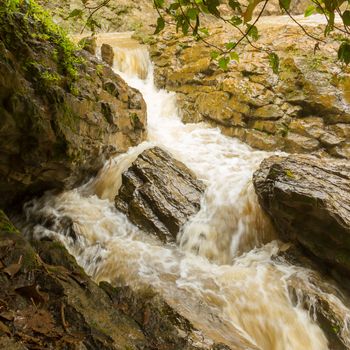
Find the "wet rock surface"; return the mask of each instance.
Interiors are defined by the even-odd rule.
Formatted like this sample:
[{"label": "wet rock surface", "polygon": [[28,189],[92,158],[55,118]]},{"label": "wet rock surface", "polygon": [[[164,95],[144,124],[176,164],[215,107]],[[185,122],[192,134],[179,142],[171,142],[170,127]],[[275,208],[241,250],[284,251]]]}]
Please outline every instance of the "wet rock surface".
[{"label": "wet rock surface", "polygon": [[[280,149],[292,153],[320,153],[350,159],[350,136],[344,133],[350,126],[349,84],[350,80],[349,68],[343,69],[337,60],[338,40],[330,36],[315,53],[313,40],[305,36],[301,29],[293,24],[284,17],[264,17],[259,23],[259,46],[269,48],[280,56],[280,70],[278,75],[272,72],[266,54],[256,50],[248,45],[242,44],[238,47],[239,61],[233,62],[228,71],[221,70],[210,57],[211,48],[207,47],[201,42],[176,34],[168,28],[154,40],[142,39],[150,45],[151,58],[155,65],[155,81],[158,86],[177,93],[177,98],[184,122],[198,122],[205,121],[220,128],[227,135],[237,137],[255,148],[266,150]],[[206,39],[220,46],[239,37],[231,28],[222,26],[207,25],[211,36]],[[302,18],[298,18],[311,35],[322,37],[323,25],[315,25]]]},{"label": "wet rock surface", "polygon": [[283,240],[297,242],[310,254],[336,270],[348,274],[350,269],[350,166],[347,161],[328,159],[319,159],[311,156],[301,155],[293,155],[286,157],[274,156],[263,161],[260,167],[254,175],[254,185],[261,204],[273,220]]},{"label": "wet rock surface", "polygon": [[37,17],[26,14],[26,4],[22,3],[14,15],[2,10],[0,18],[0,192],[0,208],[21,203],[25,197],[40,193],[45,190],[72,186],[96,172],[110,156],[124,152],[130,147],[144,140],[146,136],[146,107],[140,92],[131,88],[107,66],[103,64],[86,51],[78,51],[62,34],[54,25],[47,27]]},{"label": "wet rock surface", "polygon": [[127,215],[132,222],[145,231],[156,235],[163,241],[174,241],[181,227],[190,217],[198,212],[200,208],[201,197],[204,191],[204,186],[202,182],[196,179],[192,172],[183,164],[175,160],[167,153],[158,147],[154,147],[143,152],[139,156],[132,164],[130,168],[122,174],[122,185],[115,200],[115,204],[118,209]]},{"label": "wet rock surface", "polygon": [[0,345],[2,349],[10,350],[21,349],[55,349],[59,350],[98,349],[104,350],[131,349],[157,350],[198,349],[230,349],[226,346],[215,343],[204,336],[156,294],[149,290],[134,292],[128,287],[113,288],[108,282],[101,282],[99,286],[91,280],[77,264],[75,260],[60,243],[50,240],[34,241],[30,244],[12,224],[1,210],[0,213]]},{"label": "wet rock surface", "polygon": [[[291,300],[295,305],[300,304],[307,310],[311,311],[314,319],[322,329],[329,342],[329,349],[336,350],[344,350],[349,349],[350,345],[349,341],[350,337],[349,322],[347,315],[347,309],[342,305],[348,305],[349,297],[349,291],[344,289],[340,289],[339,284],[329,277],[326,270],[306,256],[301,246],[289,243],[279,251],[279,253],[272,259],[277,263],[287,264],[308,269],[308,283],[303,279],[298,278],[297,274],[291,276],[288,280],[288,288]],[[334,298],[329,298],[329,294],[333,294]],[[344,283],[340,286],[344,287]]]}]

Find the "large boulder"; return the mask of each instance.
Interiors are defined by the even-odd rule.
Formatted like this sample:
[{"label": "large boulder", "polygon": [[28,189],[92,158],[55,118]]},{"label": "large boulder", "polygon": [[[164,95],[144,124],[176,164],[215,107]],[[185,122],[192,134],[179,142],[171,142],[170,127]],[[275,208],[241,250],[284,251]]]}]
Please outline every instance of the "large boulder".
[{"label": "large boulder", "polygon": [[292,155],[287,157],[275,156],[265,159],[254,175],[254,185],[261,204],[271,217],[284,240],[297,242],[312,255],[330,266],[335,267],[340,271],[349,273],[350,269],[350,164],[345,161],[329,159],[319,159],[311,156],[301,155]]},{"label": "large boulder", "polygon": [[182,225],[187,221],[189,217],[197,213],[200,208],[201,197],[204,191],[204,186],[202,182],[196,179],[192,173],[185,165],[174,159],[167,153],[158,147],[154,147],[143,152],[139,156],[132,164],[130,168],[122,174],[122,185],[115,200],[116,207],[128,216],[131,221],[145,231],[156,235],[163,241],[174,241]]},{"label": "large boulder", "polygon": [[96,172],[110,155],[121,153],[144,140],[146,136],[146,107],[141,94],[136,90],[131,88],[109,67],[100,62],[86,51],[79,51],[41,9],[32,3],[21,2],[13,12],[3,10],[4,4],[0,7],[0,209],[22,201],[26,195],[33,195],[48,189],[70,186]]}]

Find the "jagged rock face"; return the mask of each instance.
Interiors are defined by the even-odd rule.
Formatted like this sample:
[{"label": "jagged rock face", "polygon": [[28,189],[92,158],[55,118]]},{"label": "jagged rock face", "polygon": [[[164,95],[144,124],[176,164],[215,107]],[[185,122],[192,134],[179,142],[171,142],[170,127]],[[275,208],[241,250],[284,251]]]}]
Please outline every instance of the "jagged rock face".
[{"label": "jagged rock face", "polygon": [[[335,38],[328,38],[319,51],[314,52],[315,42],[304,34],[299,27],[290,23],[283,17],[270,19],[266,17],[261,19],[259,30],[260,37],[257,45],[276,52],[280,58],[280,70],[279,75],[274,74],[270,68],[266,54],[242,43],[237,50],[239,54],[239,62],[235,62],[227,72],[220,69],[210,58],[211,48],[190,38],[175,34],[169,27],[155,40],[149,40],[152,60],[155,64],[155,81],[158,86],[177,93],[178,104],[182,112],[183,122],[196,122],[205,121],[220,128],[227,135],[237,137],[258,149],[269,150],[281,149],[291,153],[320,153],[350,159],[350,71],[348,67],[343,69],[337,59],[337,50],[339,43]],[[219,46],[239,39],[232,28],[209,26],[210,37],[206,39]],[[318,37],[322,36],[323,27],[304,24],[309,32]]]},{"label": "jagged rock face", "polygon": [[174,159],[160,148],[157,147],[147,150],[140,154],[127,171],[122,174],[122,185],[115,200],[116,207],[128,216],[131,221],[145,231],[156,235],[163,241],[174,241],[182,225],[193,215],[197,213],[200,208],[200,202],[204,189],[203,183],[197,180],[190,170],[183,164]]},{"label": "jagged rock face", "polygon": [[190,350],[205,350],[231,349],[224,345],[216,344],[193,327],[190,322],[174,310],[158,295],[151,290],[141,290],[136,292],[125,286],[116,288],[104,281],[98,285],[77,265],[75,260],[60,243],[49,240],[27,242],[0,209],[0,347],[7,350],[30,349],[70,349],[74,350],[83,349],[115,350],[119,349],[142,350],[154,350],[158,349],[171,350],[183,349]]},{"label": "jagged rock face", "polygon": [[39,21],[30,16],[25,16],[25,3],[14,15],[1,12],[0,21],[0,184],[0,208],[21,202],[26,195],[36,194],[48,189],[72,185],[97,171],[103,163],[110,155],[124,152],[130,147],[138,144],[146,138],[146,106],[141,94],[136,90],[131,88],[109,68],[85,51],[76,51],[70,48],[71,43]]},{"label": "jagged rock face", "polygon": [[254,185],[261,204],[272,218],[283,240],[295,241],[302,245],[308,252],[327,264],[334,267],[343,272],[350,272],[350,165],[346,161],[327,159],[318,159],[311,156],[293,155],[286,157],[274,156],[263,161],[259,169],[254,175]]}]

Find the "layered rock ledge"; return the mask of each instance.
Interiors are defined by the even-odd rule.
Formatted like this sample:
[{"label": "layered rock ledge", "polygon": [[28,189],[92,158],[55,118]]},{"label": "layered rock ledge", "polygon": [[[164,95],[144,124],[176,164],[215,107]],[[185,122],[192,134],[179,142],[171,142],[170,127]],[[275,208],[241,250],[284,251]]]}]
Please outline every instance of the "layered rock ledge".
[{"label": "layered rock ledge", "polygon": [[115,200],[116,207],[121,211],[127,215],[132,222],[145,231],[151,234],[155,234],[163,241],[174,241],[182,225],[193,215],[199,211],[201,198],[204,191],[204,186],[202,182],[196,179],[194,175],[184,164],[174,159],[167,153],[158,147],[154,147],[141,153],[128,170],[122,174],[122,185],[118,194]]},{"label": "layered rock ledge", "polygon": [[[280,149],[292,153],[315,153],[350,159],[350,104],[349,87],[350,81],[349,68],[343,67],[337,60],[337,48],[339,44],[336,37],[330,37],[314,52],[315,42],[304,34],[302,30],[283,16],[262,18],[258,25],[260,37],[257,45],[276,52],[280,58],[280,71],[278,76],[271,71],[266,53],[242,43],[237,50],[239,61],[233,62],[228,71],[221,70],[210,57],[211,48],[199,41],[177,34],[169,28],[162,32],[156,40],[143,38],[150,46],[151,58],[155,65],[155,80],[158,86],[177,93],[178,104],[182,112],[183,122],[198,122],[205,121],[220,128],[225,134],[238,138],[256,148],[266,150]],[[209,25],[208,29],[211,35],[206,39],[218,46],[223,46],[227,42],[234,42],[241,35],[229,27]],[[317,37],[322,37],[324,27],[317,22],[309,24],[307,19],[298,18],[311,34]]]},{"label": "layered rock ledge", "polygon": [[330,159],[319,159],[311,156],[301,155],[291,155],[287,157],[274,156],[263,161],[259,169],[254,175],[254,185],[261,204],[271,217],[284,240],[297,242],[313,256],[342,272],[349,273],[350,269],[350,164],[346,161]]}]

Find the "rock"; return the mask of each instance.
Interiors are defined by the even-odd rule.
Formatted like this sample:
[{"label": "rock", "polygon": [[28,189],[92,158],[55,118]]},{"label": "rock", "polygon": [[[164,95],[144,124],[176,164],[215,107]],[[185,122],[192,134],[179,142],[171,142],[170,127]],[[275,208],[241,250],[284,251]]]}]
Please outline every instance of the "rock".
[{"label": "rock", "polygon": [[245,141],[251,146],[259,149],[272,150],[276,149],[278,140],[272,136],[257,130],[247,130],[245,134]]},{"label": "rock", "polygon": [[200,202],[204,189],[203,183],[195,178],[192,172],[183,164],[175,160],[167,153],[158,147],[154,147],[143,152],[139,156],[132,164],[130,168],[122,174],[122,185],[115,200],[115,204],[118,209],[127,215],[132,222],[146,232],[157,235],[163,241],[174,241],[182,225],[193,215],[197,213],[200,208]]},{"label": "rock", "polygon": [[41,241],[27,242],[0,209],[0,306],[0,345],[2,349],[16,350],[33,349],[94,349],[109,350],[117,350],[121,349],[140,350],[153,349],[176,350],[180,348],[185,350],[216,350],[219,345],[192,326],[190,322],[171,307],[158,295],[150,289],[135,291],[126,286],[116,288],[106,282],[96,285],[77,264],[75,260],[60,243],[46,239]]},{"label": "rock", "polygon": [[304,136],[313,138],[318,139],[325,133],[325,128],[323,119],[319,117],[310,117],[306,118],[301,118],[293,119],[289,125],[288,129],[294,133]]},{"label": "rock", "polygon": [[330,153],[336,157],[348,159],[350,159],[350,142],[344,142],[344,143],[331,149],[330,152]]},{"label": "rock", "polygon": [[350,268],[350,165],[346,161],[331,159],[318,159],[312,156],[293,155],[286,157],[275,156],[264,160],[254,175],[254,185],[261,204],[273,220],[283,240],[298,242],[307,252],[332,268],[333,267],[342,272],[349,273]]},{"label": "rock", "polygon": [[[306,269],[301,278],[296,274],[287,280],[289,292],[292,301],[295,305],[299,304],[307,310],[312,312],[314,320],[318,323],[328,340],[330,349],[339,350],[345,350],[349,348],[350,331],[347,325],[347,317],[348,311],[345,306],[349,297],[348,292],[342,288],[344,285],[339,286],[335,281],[329,278],[323,270],[307,257],[303,253],[301,248],[292,244],[288,244],[288,247],[279,251],[278,255],[272,258],[279,263],[287,264],[291,266],[299,266]],[[329,298],[330,293],[333,297]]]},{"label": "rock", "polygon": [[263,119],[280,119],[284,114],[278,106],[274,105],[265,105],[265,106],[258,108],[254,111],[252,115],[254,118]]},{"label": "rock", "polygon": [[327,147],[337,146],[338,145],[344,141],[346,140],[343,138],[338,137],[336,134],[327,132],[321,136],[320,141],[322,143]]},{"label": "rock", "polygon": [[109,156],[124,152],[130,147],[142,142],[146,137],[146,106],[139,92],[127,86],[125,82],[108,67],[87,52],[77,50],[55,25],[44,26],[42,21],[50,21],[46,14],[42,19],[39,9],[27,13],[26,4],[21,2],[15,14],[0,10],[0,201],[0,208],[7,208],[11,205],[20,205],[29,196],[40,194],[47,189],[70,187],[96,173]]},{"label": "rock", "polygon": [[85,50],[91,54],[94,55],[96,55],[97,49],[97,40],[95,36],[90,36],[92,37],[88,37],[84,38],[79,41],[79,45]]},{"label": "rock", "polygon": [[294,153],[306,153],[314,151],[318,149],[319,147],[319,143],[316,139],[304,136],[301,135],[296,133],[290,132],[289,131],[287,135],[285,138],[285,149],[287,152]]},{"label": "rock", "polygon": [[101,49],[101,54],[102,60],[108,64],[108,65],[112,67],[114,62],[114,51],[112,47],[108,44],[102,44]]}]

